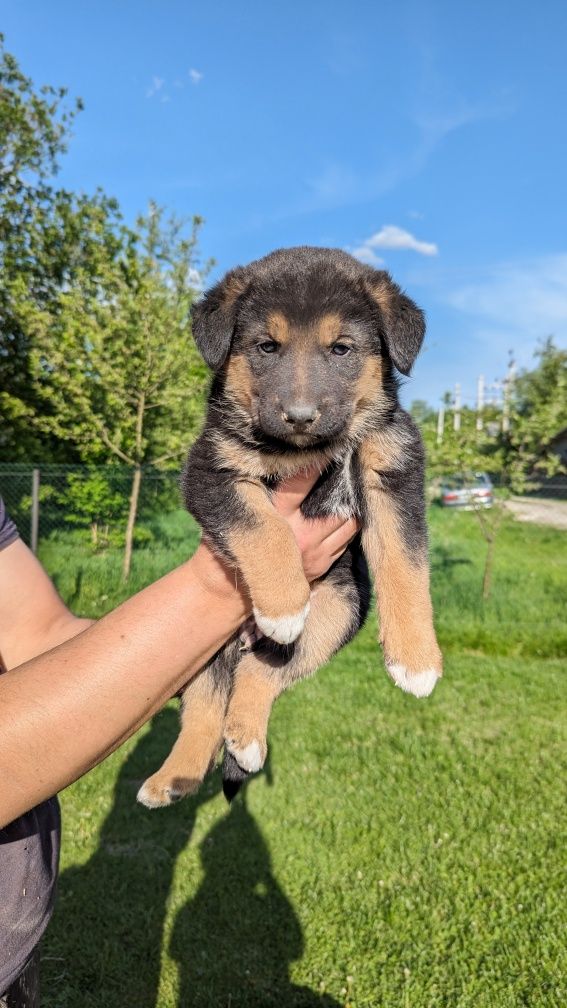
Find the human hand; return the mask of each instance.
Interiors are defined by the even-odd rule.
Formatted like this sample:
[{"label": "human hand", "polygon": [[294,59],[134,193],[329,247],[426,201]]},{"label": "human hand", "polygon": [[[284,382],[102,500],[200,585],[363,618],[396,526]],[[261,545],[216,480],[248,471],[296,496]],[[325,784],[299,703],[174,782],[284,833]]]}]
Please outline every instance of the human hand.
[{"label": "human hand", "polygon": [[309,519],[304,517],[300,509],[301,504],[319,478],[319,470],[310,470],[298,474],[282,482],[275,493],[273,502],[276,509],[288,522],[301,551],[305,575],[308,581],[312,582],[322,576],[344,551],[360,528],[360,523],[354,518],[347,519],[336,517],[321,519]]},{"label": "human hand", "polygon": [[[290,525],[301,552],[305,575],[308,581],[312,582],[320,578],[341,555],[360,528],[360,523],[355,519],[334,518],[318,519],[307,519],[301,514],[300,505],[319,478],[319,470],[310,470],[291,477],[280,484],[273,498],[274,506]],[[237,572],[220,559],[206,541],[202,540],[191,562],[205,589],[214,595],[222,597],[233,595],[236,588],[245,599],[245,588],[239,581]]]},{"label": "human hand", "polygon": [[[341,555],[360,528],[360,524],[355,518],[347,519],[334,517],[323,519],[306,519],[301,512],[301,503],[313,487],[319,476],[319,470],[312,470],[295,475],[282,482],[275,493],[273,502],[276,509],[289,523],[301,551],[305,575],[310,583],[320,578]],[[252,616],[240,627],[240,641],[243,650],[250,650],[256,641],[264,636],[259,630]]]}]

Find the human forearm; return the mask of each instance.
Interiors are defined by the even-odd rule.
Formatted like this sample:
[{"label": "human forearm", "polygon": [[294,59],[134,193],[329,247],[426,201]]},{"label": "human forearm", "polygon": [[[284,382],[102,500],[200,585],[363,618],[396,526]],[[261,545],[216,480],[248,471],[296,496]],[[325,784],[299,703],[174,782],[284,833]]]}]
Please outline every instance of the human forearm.
[{"label": "human forearm", "polygon": [[51,649],[81,632],[93,622],[75,617],[66,607],[48,576],[37,559],[20,538],[0,552],[0,647],[1,657],[7,669],[14,668]]},{"label": "human forearm", "polygon": [[230,576],[201,547],[193,559],[142,591],[71,640],[0,677],[0,826],[73,781],[111,752],[167,701],[206,661],[237,628],[247,613],[247,598],[233,587]]},{"label": "human forearm", "polygon": [[[240,576],[224,567],[203,544],[189,562],[150,586],[74,638],[82,623],[71,616],[32,554],[19,540],[0,553],[0,645],[11,671],[0,676],[0,827],[83,774],[117,747],[168,700],[230,637],[249,613],[250,604],[246,594],[235,586]],[[353,519],[303,520],[299,506],[319,475],[315,472],[296,475],[278,490],[273,504],[290,523],[302,553],[305,576],[309,582],[317,580],[339,556],[359,527]]]}]

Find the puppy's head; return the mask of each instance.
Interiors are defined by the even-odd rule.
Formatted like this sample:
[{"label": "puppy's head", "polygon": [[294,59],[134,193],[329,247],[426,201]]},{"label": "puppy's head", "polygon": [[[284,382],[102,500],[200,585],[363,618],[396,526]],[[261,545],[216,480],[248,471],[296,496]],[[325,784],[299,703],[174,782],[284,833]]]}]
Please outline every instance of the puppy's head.
[{"label": "puppy's head", "polygon": [[232,270],[193,307],[193,331],[198,347],[209,366],[220,375],[223,392],[239,406],[255,436],[298,448],[322,444],[350,432],[360,415],[392,403],[395,386],[391,366],[408,375],[425,335],[423,314],[385,272],[371,269],[340,250],[302,247],[277,251],[243,268]]}]

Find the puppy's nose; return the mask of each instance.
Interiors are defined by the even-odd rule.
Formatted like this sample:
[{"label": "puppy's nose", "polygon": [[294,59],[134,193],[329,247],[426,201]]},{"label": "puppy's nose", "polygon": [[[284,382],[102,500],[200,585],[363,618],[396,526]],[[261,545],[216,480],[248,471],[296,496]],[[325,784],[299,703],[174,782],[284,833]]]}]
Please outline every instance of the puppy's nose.
[{"label": "puppy's nose", "polygon": [[285,405],[283,412],[283,416],[286,421],[291,424],[310,424],[318,417],[318,411],[316,406],[311,404],[300,402]]}]

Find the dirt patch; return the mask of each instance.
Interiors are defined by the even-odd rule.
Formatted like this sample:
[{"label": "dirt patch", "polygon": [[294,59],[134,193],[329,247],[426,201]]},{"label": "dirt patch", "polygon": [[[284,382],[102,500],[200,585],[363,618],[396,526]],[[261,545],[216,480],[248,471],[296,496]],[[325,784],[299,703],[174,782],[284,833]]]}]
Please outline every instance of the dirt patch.
[{"label": "dirt patch", "polygon": [[567,502],[548,499],[537,499],[517,497],[504,502],[507,509],[511,511],[518,520],[553,526],[560,529],[567,530]]}]

